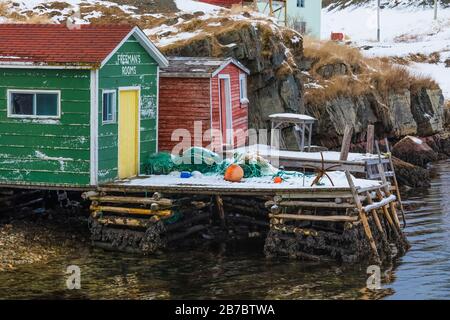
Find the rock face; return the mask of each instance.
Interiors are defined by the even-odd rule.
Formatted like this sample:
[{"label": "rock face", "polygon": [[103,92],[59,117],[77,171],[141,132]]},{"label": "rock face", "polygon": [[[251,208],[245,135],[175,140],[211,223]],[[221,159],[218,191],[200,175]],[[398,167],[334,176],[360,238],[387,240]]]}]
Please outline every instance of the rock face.
[{"label": "rock face", "polygon": [[444,128],[445,121],[444,108],[444,100],[441,90],[433,90],[421,89],[416,93],[406,90],[399,92],[388,93],[387,99],[383,99],[375,92],[355,97],[339,97],[326,102],[325,105],[319,106],[306,104],[306,112],[319,120],[315,128],[315,143],[331,148],[339,147],[346,124],[353,126],[356,137],[354,142],[363,141],[368,124],[375,124],[376,135],[381,137],[398,138],[407,135],[429,136],[441,132]]},{"label": "rock face", "polygon": [[256,25],[249,23],[242,23],[233,28],[229,28],[218,33],[193,40],[181,45],[163,50],[166,55],[193,56],[212,56],[233,57],[242,62],[251,72],[248,90],[250,103],[249,116],[249,128],[268,128],[268,115],[279,112],[289,112],[298,113],[303,110],[303,85],[297,63],[301,61],[303,54],[302,39],[291,31],[282,32],[265,25]]},{"label": "rock face", "polygon": [[410,136],[406,136],[401,140],[397,143],[396,143],[392,149],[392,154],[396,157],[404,161],[420,166],[424,167],[430,162],[438,160],[438,154],[425,142],[418,138]]}]

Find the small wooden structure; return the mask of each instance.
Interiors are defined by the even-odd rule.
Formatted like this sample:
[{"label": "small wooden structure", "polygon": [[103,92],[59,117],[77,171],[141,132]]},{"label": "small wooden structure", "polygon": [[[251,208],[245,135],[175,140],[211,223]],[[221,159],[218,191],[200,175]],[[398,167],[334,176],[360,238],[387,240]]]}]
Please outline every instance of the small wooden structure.
[{"label": "small wooden structure", "polygon": [[149,155],[157,151],[157,131],[158,71],[160,66],[167,66],[167,61],[140,28],[128,25],[81,25],[70,28],[63,24],[0,24],[0,183],[6,187],[32,188],[89,189],[101,183],[138,175]]},{"label": "small wooden structure", "polygon": [[377,263],[390,259],[392,253],[390,243],[394,243],[401,253],[409,246],[399,226],[395,205],[396,197],[390,194],[388,182],[383,178],[381,182],[356,180],[347,171],[346,180],[335,187],[322,186],[304,187],[296,183],[285,183],[277,185],[266,182],[230,183],[214,177],[185,180],[168,176],[145,177],[101,186],[97,191],[85,194],[92,201],[91,230],[94,243],[102,248],[150,254],[166,247],[177,240],[216,228],[225,229],[246,230],[245,234],[266,236],[264,251],[267,256],[286,256],[312,260],[334,259],[340,261],[353,262],[364,259],[370,259]]},{"label": "small wooden structure", "polygon": [[274,131],[272,130],[279,130],[286,126],[293,125],[294,136],[295,136],[298,144],[299,150],[302,152],[306,150],[311,151],[312,130],[313,126],[317,119],[307,115],[287,113],[281,113],[277,114],[273,114],[269,116],[271,123],[272,134],[271,139],[271,146],[274,147],[278,144],[276,140],[277,136],[280,139],[280,144],[283,149],[286,145],[281,134],[278,136],[273,135]]},{"label": "small wooden structure", "polygon": [[159,96],[159,151],[172,151],[174,147],[180,143],[180,137],[174,133],[178,129],[187,130],[191,137],[187,147],[198,146],[199,139],[205,147],[210,144],[219,145],[226,144],[235,146],[246,144],[246,132],[248,128],[248,107],[249,101],[247,95],[247,77],[251,72],[235,59],[175,57],[169,57],[169,66],[161,69],[161,78]]}]

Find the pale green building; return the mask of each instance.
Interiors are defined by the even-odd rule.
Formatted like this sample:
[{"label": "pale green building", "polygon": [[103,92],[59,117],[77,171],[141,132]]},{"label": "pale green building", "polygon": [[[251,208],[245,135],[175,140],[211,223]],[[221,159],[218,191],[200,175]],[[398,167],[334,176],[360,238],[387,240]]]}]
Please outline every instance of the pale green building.
[{"label": "pale green building", "polygon": [[[272,1],[272,11],[270,7],[270,0],[258,0],[258,8],[260,12],[270,15],[271,11],[273,12],[273,14],[281,23],[285,23],[287,19],[287,24],[303,34],[309,35],[316,38],[320,38],[321,32],[321,20],[322,0],[300,0]],[[284,1],[286,4],[286,9],[284,6]]]}]

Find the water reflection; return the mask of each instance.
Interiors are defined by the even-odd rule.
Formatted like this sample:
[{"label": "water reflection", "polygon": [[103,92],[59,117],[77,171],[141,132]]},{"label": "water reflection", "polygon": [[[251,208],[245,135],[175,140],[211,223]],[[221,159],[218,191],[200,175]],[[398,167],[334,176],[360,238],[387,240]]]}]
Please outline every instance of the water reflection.
[{"label": "water reflection", "polygon": [[[27,298],[94,299],[206,299],[214,298],[225,299],[374,299],[386,297],[390,299],[417,298],[449,298],[450,288],[450,223],[448,219],[450,208],[450,162],[443,162],[435,166],[436,176],[429,190],[412,190],[406,197],[408,223],[407,234],[412,246],[410,251],[398,261],[395,271],[384,270],[384,289],[375,293],[365,289],[366,279],[366,266],[341,266],[332,264],[303,263],[298,261],[265,259],[262,253],[263,243],[256,241],[226,247],[222,246],[165,253],[158,256],[145,258],[123,254],[106,252],[89,248],[60,257],[45,264],[22,267],[14,271],[0,273],[0,298],[10,298],[23,299]],[[82,290],[66,291],[66,266],[74,264],[80,266],[82,273]]]}]

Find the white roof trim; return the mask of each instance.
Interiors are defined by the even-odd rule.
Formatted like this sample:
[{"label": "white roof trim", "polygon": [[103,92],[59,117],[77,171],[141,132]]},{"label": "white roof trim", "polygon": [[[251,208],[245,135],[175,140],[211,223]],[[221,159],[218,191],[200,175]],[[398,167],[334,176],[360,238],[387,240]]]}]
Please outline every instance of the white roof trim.
[{"label": "white roof trim", "polygon": [[112,57],[123,45],[133,34],[135,36],[137,41],[141,44],[151,57],[157,62],[160,67],[167,67],[169,64],[168,60],[165,57],[153,43],[149,39],[142,30],[138,27],[134,27],[129,33],[116,47],[102,62],[100,68],[102,68]]},{"label": "white roof trim", "polygon": [[250,75],[250,70],[245,67],[245,66],[235,59],[233,58],[229,58],[212,74],[212,78],[216,76],[224,69],[229,65],[231,64],[231,63],[235,65],[243,71],[248,75]]}]

